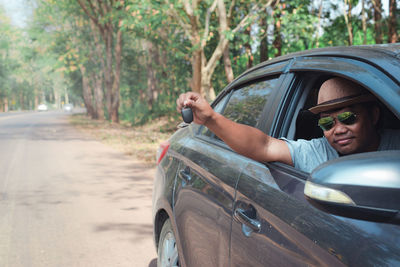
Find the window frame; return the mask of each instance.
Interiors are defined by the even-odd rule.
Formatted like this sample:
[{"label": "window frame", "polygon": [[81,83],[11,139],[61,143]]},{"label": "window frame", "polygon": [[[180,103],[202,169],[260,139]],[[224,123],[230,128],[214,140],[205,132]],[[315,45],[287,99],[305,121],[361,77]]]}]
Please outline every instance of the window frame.
[{"label": "window frame", "polygon": [[[398,87],[398,85],[382,71],[374,66],[358,60],[338,57],[312,57],[296,58],[291,65],[289,72],[294,75],[291,80],[286,82],[290,83],[288,89],[279,96],[279,106],[273,120],[271,129],[269,133],[272,137],[278,138],[282,137],[289,138],[294,138],[295,128],[295,122],[300,110],[303,106],[305,101],[312,89],[310,88],[304,88],[304,81],[310,76],[315,77],[314,81],[323,75],[330,75],[342,77],[353,81],[360,84],[377,97],[396,117],[400,119],[400,111],[398,106],[396,110],[395,104],[400,102],[400,95],[396,95],[395,90],[389,89]],[[386,87],[385,91],[381,90],[382,86]],[[359,70],[364,68],[364,74]],[[376,76],[380,78],[375,81]],[[312,74],[319,74],[316,77]],[[313,82],[307,82],[308,85]]]}]

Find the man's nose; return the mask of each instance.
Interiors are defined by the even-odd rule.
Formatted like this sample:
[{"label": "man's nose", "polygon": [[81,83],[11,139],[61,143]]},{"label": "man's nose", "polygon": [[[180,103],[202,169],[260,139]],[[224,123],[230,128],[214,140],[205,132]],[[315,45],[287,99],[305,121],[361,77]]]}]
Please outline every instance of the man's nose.
[{"label": "man's nose", "polygon": [[348,128],[343,124],[336,119],[335,122],[334,129],[334,133],[337,134],[342,134],[347,132],[348,130]]}]

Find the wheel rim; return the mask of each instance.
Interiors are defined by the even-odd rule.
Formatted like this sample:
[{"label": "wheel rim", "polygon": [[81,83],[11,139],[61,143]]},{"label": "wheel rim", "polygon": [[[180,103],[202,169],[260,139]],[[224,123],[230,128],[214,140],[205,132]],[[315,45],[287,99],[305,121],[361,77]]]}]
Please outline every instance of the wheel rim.
[{"label": "wheel rim", "polygon": [[171,267],[175,266],[179,266],[179,260],[175,237],[174,237],[173,233],[169,232],[168,232],[164,239],[162,247],[161,264],[162,267],[167,267],[171,266]]}]

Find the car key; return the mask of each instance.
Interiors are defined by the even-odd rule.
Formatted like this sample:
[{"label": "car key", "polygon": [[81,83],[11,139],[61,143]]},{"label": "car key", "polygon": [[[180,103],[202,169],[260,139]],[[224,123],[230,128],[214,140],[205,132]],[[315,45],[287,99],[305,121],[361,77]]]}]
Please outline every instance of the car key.
[{"label": "car key", "polygon": [[193,113],[191,108],[183,108],[181,111],[182,117],[184,122],[187,123],[191,123],[193,120]]}]

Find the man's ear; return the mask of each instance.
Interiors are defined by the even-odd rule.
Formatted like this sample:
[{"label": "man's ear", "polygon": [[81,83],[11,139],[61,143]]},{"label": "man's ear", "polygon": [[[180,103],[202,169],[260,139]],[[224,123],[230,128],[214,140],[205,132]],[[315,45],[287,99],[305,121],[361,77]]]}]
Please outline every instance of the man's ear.
[{"label": "man's ear", "polygon": [[376,126],[378,122],[380,115],[380,107],[379,109],[378,105],[373,105],[372,111],[371,112],[373,124],[374,125]]}]

